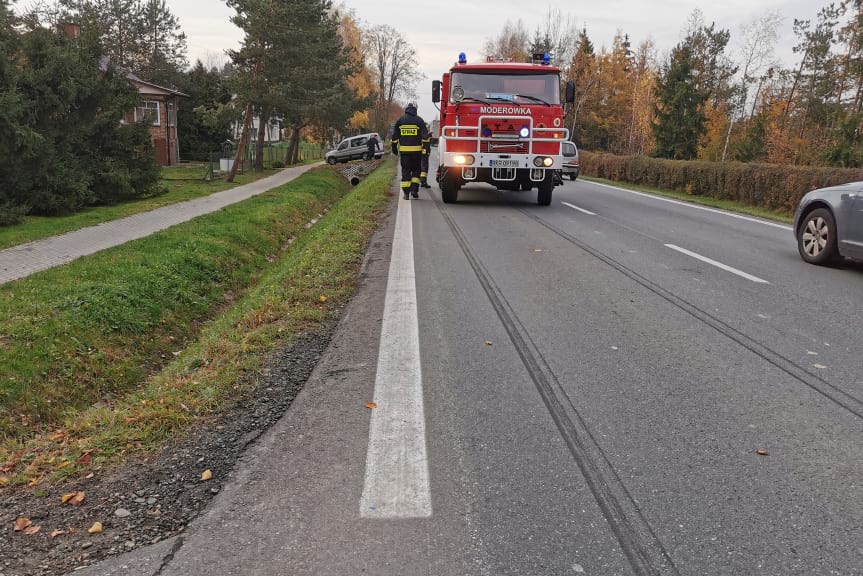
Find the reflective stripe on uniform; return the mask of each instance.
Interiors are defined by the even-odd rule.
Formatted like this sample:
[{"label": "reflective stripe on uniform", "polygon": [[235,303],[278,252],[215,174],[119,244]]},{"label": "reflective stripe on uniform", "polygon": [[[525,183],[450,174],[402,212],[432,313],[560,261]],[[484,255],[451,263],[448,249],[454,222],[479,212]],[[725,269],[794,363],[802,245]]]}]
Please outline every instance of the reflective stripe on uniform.
[{"label": "reflective stripe on uniform", "polygon": [[420,174],[420,178],[425,178],[427,177],[427,173],[425,172],[421,172]]},{"label": "reflective stripe on uniform", "polygon": [[408,188],[411,186],[411,182],[409,181],[402,181],[401,184],[401,188]]},{"label": "reflective stripe on uniform", "polygon": [[420,184],[421,182],[420,178],[414,177],[411,178],[411,183]]},{"label": "reflective stripe on uniform", "polygon": [[423,147],[419,146],[410,146],[404,145],[406,146],[400,146],[399,149],[402,152],[421,152]]}]

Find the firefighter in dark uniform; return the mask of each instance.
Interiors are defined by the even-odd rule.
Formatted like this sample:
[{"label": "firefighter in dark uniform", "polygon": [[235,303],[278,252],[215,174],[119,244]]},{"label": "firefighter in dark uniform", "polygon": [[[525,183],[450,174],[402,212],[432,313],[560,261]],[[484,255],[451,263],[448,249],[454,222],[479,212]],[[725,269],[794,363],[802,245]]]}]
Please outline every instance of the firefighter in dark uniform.
[{"label": "firefighter in dark uniform", "polygon": [[427,131],[427,135],[422,144],[423,149],[422,151],[420,175],[420,186],[423,188],[431,188],[427,181],[428,170],[429,168],[430,144],[430,132]]},{"label": "firefighter in dark uniform", "polygon": [[411,197],[418,198],[418,190],[421,182],[420,178],[423,146],[423,142],[429,137],[425,122],[417,114],[417,107],[415,102],[410,102],[405,109],[405,114],[394,124],[392,138],[392,154],[401,156],[401,187],[405,200]]}]

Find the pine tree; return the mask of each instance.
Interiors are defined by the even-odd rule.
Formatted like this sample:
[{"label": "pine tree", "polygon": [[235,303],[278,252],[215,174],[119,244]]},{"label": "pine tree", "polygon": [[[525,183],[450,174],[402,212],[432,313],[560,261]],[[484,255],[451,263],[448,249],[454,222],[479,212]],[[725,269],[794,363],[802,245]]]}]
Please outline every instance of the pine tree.
[{"label": "pine tree", "polygon": [[172,83],[178,73],[184,70],[188,66],[186,36],[182,31],[177,17],[170,11],[165,0],[146,0],[142,6],[141,14],[143,35],[141,44],[142,48],[142,62],[139,72],[152,81]]},{"label": "pine tree", "polygon": [[657,83],[656,121],[654,125],[654,134],[656,141],[655,156],[668,158],[688,160],[697,158],[699,140],[705,131],[705,116],[702,108],[708,96],[698,88],[692,50],[688,44],[682,42],[672,50],[670,61],[664,65]]}]

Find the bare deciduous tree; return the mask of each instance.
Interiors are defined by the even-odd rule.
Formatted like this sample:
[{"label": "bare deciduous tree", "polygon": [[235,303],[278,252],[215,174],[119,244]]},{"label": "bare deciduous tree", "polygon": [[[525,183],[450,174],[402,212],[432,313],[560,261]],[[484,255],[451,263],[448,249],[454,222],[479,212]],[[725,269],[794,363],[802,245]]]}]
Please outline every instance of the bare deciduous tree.
[{"label": "bare deciduous tree", "polygon": [[412,93],[413,83],[420,78],[415,48],[395,29],[388,25],[377,25],[367,30],[364,35],[367,53],[370,60],[369,66],[377,83],[378,93],[378,102],[375,108],[375,125],[379,132],[384,130],[389,122],[388,114],[397,96],[407,96]]},{"label": "bare deciduous tree", "polygon": [[755,20],[744,24],[741,29],[741,43],[738,49],[740,78],[737,88],[737,101],[729,116],[728,128],[726,133],[721,160],[725,162],[732,131],[736,120],[744,116],[750,91],[754,83],[762,74],[767,67],[775,65],[775,47],[778,37],[778,29],[783,20],[782,15],[776,11],[768,11]]}]

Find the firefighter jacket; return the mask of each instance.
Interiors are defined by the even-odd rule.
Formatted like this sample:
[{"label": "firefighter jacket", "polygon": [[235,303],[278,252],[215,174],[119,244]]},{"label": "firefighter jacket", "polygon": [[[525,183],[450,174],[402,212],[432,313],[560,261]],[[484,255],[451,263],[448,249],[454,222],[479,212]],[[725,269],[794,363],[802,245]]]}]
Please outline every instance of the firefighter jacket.
[{"label": "firefighter jacket", "polygon": [[429,137],[425,122],[417,115],[415,110],[409,107],[404,115],[394,124],[392,138],[393,146],[397,145],[399,153],[419,153],[423,152],[424,146]]}]

